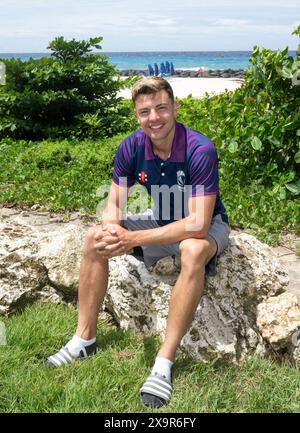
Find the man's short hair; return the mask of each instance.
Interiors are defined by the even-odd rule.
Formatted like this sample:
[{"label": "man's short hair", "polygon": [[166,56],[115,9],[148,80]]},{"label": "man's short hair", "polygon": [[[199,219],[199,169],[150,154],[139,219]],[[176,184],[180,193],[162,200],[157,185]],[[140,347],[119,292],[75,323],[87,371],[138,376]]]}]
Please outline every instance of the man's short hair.
[{"label": "man's short hair", "polygon": [[160,77],[147,77],[149,78],[144,78],[140,80],[135,83],[132,89],[132,100],[135,105],[136,98],[140,95],[144,95],[153,94],[157,93],[162,90],[165,90],[169,96],[173,104],[174,101],[174,94],[172,88],[167,80]]}]

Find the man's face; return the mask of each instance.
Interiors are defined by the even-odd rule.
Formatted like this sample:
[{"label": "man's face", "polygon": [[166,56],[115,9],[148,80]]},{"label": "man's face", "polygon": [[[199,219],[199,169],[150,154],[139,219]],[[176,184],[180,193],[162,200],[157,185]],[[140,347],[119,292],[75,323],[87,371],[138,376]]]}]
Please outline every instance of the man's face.
[{"label": "man's face", "polygon": [[161,143],[165,141],[170,137],[171,137],[175,130],[175,123],[177,112],[177,104],[172,102],[168,94],[164,89],[156,93],[147,95],[140,95],[136,98],[135,105],[135,113],[143,131],[150,137],[153,143]]}]

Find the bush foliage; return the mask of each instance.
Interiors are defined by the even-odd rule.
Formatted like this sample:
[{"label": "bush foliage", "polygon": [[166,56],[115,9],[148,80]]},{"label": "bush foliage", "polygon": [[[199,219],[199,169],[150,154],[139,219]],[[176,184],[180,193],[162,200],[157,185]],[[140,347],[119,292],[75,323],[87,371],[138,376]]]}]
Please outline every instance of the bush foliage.
[{"label": "bush foliage", "polygon": [[9,137],[20,139],[40,140],[46,138],[54,138],[83,137],[96,138],[113,135],[127,128],[126,121],[128,111],[120,102],[117,93],[126,83],[121,81],[114,66],[109,63],[106,56],[98,54],[90,54],[91,49],[100,49],[101,38],[92,38],[87,41],[66,40],[62,37],[58,37],[47,46],[52,51],[51,58],[31,59],[24,62],[19,59],[2,60],[6,65],[6,84],[0,87],[0,138]]},{"label": "bush foliage", "polygon": [[283,198],[296,196],[300,194],[300,177],[299,173],[300,161],[300,59],[299,55],[295,58],[288,55],[288,49],[275,52],[255,47],[250,59],[251,65],[247,72],[244,85],[233,93],[227,93],[212,97],[208,96],[199,100],[189,97],[180,101],[180,120],[210,137],[216,145],[218,150],[222,175],[232,182],[244,186],[256,182],[258,188],[262,186],[273,187],[273,193]]}]

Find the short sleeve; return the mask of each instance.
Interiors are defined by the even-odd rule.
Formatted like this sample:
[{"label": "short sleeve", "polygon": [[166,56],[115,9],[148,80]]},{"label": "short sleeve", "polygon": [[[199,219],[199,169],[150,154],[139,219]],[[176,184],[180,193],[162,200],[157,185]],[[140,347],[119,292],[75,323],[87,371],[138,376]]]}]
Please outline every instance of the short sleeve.
[{"label": "short sleeve", "polygon": [[217,153],[215,148],[212,143],[208,143],[196,147],[189,160],[189,169],[190,183],[192,187],[192,196],[204,195],[210,195],[217,194],[219,190],[218,161]]},{"label": "short sleeve", "polygon": [[127,182],[127,186],[130,187],[135,183],[133,154],[131,142],[130,138],[126,138],[120,145],[117,150],[114,160],[113,180],[118,186],[121,182],[120,178],[126,178]]}]

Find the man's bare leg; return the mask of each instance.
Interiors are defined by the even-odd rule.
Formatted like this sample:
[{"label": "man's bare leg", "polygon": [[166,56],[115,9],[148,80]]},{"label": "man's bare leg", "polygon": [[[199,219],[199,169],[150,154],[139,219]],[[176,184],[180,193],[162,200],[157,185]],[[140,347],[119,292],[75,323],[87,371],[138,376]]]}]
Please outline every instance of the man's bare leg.
[{"label": "man's bare leg", "polygon": [[95,240],[94,238],[95,234],[94,230],[90,230],[87,234],[86,237],[80,269],[78,296],[78,323],[76,333],[80,338],[88,340],[96,336],[97,321],[99,312],[101,306],[107,290],[108,280],[108,259],[100,256],[94,249]]},{"label": "man's bare leg", "polygon": [[150,407],[159,408],[164,405],[169,401],[172,392],[171,373],[171,369],[175,356],[176,350],[179,345],[181,340],[191,323],[196,309],[198,305],[204,289],[205,270],[205,266],[215,254],[217,249],[215,241],[209,236],[205,239],[186,239],[180,243],[181,257],[181,271],[171,295],[165,340],[157,355],[151,374],[141,388],[141,397],[144,404]]},{"label": "man's bare leg", "polygon": [[106,258],[98,252],[95,246],[96,242],[95,238],[100,232],[99,226],[88,230],[85,239],[79,277],[78,306],[78,323],[76,333],[71,340],[56,353],[48,358],[45,362],[47,366],[54,367],[59,367],[64,364],[70,364],[74,359],[85,358],[96,353],[96,333],[98,314],[107,290],[108,280],[108,258]]},{"label": "man's bare leg", "polygon": [[176,350],[179,345],[182,338],[187,331],[193,319],[194,314],[203,293],[205,277],[205,266],[215,254],[217,249],[214,239],[209,236],[204,239],[186,239],[180,243],[181,257],[181,272],[173,289],[169,305],[169,309],[165,339],[162,346],[159,351],[157,356],[174,361]]}]

